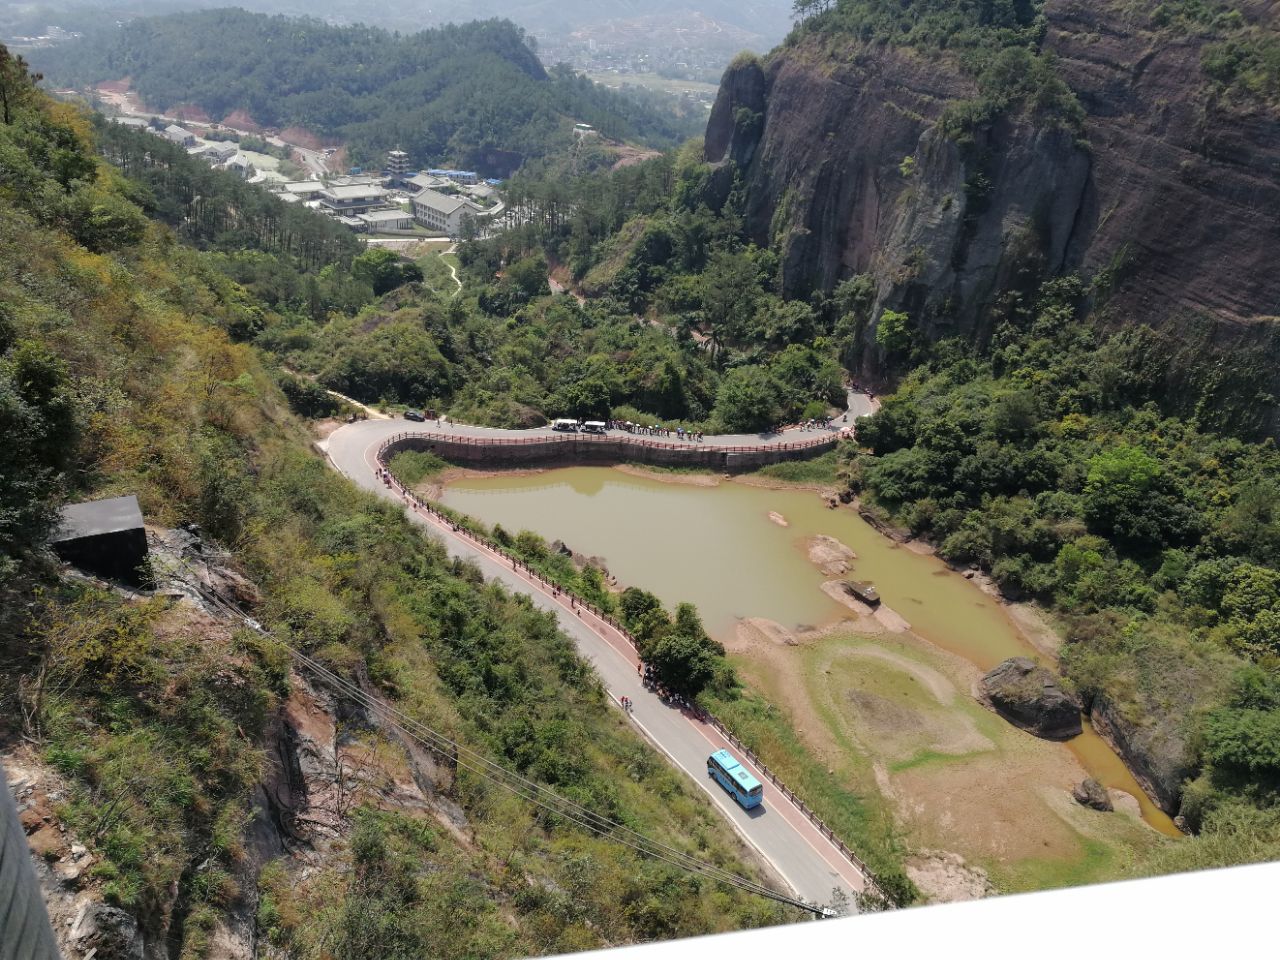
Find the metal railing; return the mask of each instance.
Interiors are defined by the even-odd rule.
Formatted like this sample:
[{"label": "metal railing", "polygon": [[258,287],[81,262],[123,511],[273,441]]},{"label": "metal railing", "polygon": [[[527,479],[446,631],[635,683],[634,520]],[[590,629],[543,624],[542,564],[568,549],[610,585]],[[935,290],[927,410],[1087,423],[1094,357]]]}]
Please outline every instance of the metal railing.
[{"label": "metal railing", "polygon": [[793,452],[829,444],[834,445],[840,438],[840,432],[831,432],[803,440],[783,442],[765,442],[754,445],[721,445],[692,440],[671,442],[643,436],[610,434],[582,434],[564,435],[546,434],[530,437],[489,437],[421,431],[406,431],[393,436],[384,445],[410,439],[420,439],[428,442],[453,444],[476,447],[524,447],[542,444],[564,444],[577,443],[600,444],[614,443],[656,450],[704,453],[761,453],[774,451]]},{"label": "metal railing", "polygon": [[[864,877],[869,887],[879,893],[886,903],[893,902],[884,896],[870,868],[840,837],[745,744],[721,721],[710,712],[696,704],[688,703],[688,709],[700,720],[712,726],[752,765],[800,811],[810,822]],[[568,591],[560,585],[548,580],[496,541],[468,529],[429,501],[416,497],[390,475],[386,454],[389,448],[405,436],[421,436],[421,434],[408,434],[386,440],[379,449],[376,459],[387,473],[384,483],[407,502],[409,506],[438,518],[449,526],[452,532],[500,556],[522,570],[530,579],[545,587]],[[589,601],[575,596],[576,603],[618,633],[639,656],[640,644],[621,622]]]}]

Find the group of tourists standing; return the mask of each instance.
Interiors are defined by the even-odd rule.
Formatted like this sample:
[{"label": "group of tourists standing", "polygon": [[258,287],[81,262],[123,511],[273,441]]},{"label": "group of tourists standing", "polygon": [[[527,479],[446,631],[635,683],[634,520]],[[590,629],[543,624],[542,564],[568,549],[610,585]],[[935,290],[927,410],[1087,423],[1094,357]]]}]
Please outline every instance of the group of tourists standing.
[{"label": "group of tourists standing", "polygon": [[704,434],[700,431],[687,430],[682,427],[671,428],[660,425],[645,425],[634,423],[630,421],[610,420],[606,421],[608,429],[617,429],[639,435],[671,437],[682,440],[688,440],[701,443],[704,439]]}]

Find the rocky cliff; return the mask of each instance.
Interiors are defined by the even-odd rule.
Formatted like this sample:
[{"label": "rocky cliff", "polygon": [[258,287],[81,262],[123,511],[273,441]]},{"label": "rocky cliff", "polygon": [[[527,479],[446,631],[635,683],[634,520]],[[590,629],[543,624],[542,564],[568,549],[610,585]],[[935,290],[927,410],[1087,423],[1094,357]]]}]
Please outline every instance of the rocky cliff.
[{"label": "rocky cliff", "polygon": [[[1280,118],[1265,107],[1229,103],[1210,88],[1200,65],[1206,39],[1159,30],[1115,1],[1047,0],[1045,46],[1086,111],[1083,131],[1009,114],[975,130],[969,143],[944,134],[937,123],[949,103],[975,95],[974,81],[947,59],[908,49],[863,45],[849,38],[803,36],[762,61],[741,57],[727,71],[706,135],[706,159],[741,178],[746,227],[757,243],[772,243],[780,254],[785,292],[803,296],[856,274],[871,274],[876,285],[875,319],[884,308],[904,309],[927,338],[958,334],[982,343],[1005,297],[1045,277],[1075,271],[1098,281],[1096,304],[1112,322],[1144,322],[1213,344],[1271,344],[1280,307],[1280,274],[1269,266],[1280,239]],[[874,378],[883,368],[870,323],[862,332],[861,373]]]}]

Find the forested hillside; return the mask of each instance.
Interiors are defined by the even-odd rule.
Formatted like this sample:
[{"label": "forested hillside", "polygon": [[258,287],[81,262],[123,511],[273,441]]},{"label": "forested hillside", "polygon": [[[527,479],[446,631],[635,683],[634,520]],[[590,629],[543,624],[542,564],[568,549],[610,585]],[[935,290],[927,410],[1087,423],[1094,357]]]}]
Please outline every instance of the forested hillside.
[{"label": "forested hillside", "polygon": [[[687,150],[608,174],[595,174],[573,182],[520,180],[512,185],[511,200],[528,211],[534,222],[509,236],[466,244],[459,251],[464,288],[455,294],[450,280],[405,285],[357,313],[318,315],[308,307],[301,287],[279,304],[284,320],[263,330],[256,341],[295,368],[316,375],[323,384],[361,400],[446,408],[470,422],[507,426],[536,425],[558,416],[607,417],[714,431],[748,431],[825,414],[843,403],[842,375],[829,333],[834,312],[779,298],[774,281],[777,265],[771,254],[742,241],[730,219],[719,219],[695,203],[697,179],[706,173]],[[593,297],[582,305],[570,297],[551,298],[547,278],[553,264],[567,262]],[[235,257],[238,278],[267,290],[268,278],[255,279],[252,264]]]},{"label": "forested hillside", "polygon": [[65,935],[75,917],[56,913],[79,896],[125,940],[116,949],[194,958],[218,950],[270,950],[273,956],[363,958],[514,956],[720,930],[784,919],[779,909],[656,864],[547,815],[483,780],[455,774],[414,750],[391,727],[293,668],[284,650],[188,600],[127,595],[61,576],[42,546],[56,508],[65,501],[136,493],[150,525],[199,524],[207,570],[221,566],[254,617],[340,675],[521,773],[698,856],[749,874],[728,834],[680,779],[607,709],[599,685],[551,620],[450,560],[392,509],[356,492],[310,451],[308,431],[289,411],[275,368],[244,340],[281,322],[276,311],[229,276],[250,263],[274,278],[314,271],[359,282],[365,266],[339,243],[281,242],[325,235],[305,223],[251,231],[217,218],[241,188],[222,177],[203,183],[214,209],[184,228],[209,247],[239,243],[237,254],[197,251],[143,208],[172,215],[192,172],[162,158],[125,178],[95,154],[128,155],[127,144],[98,141],[87,117],[36,92],[22,64],[0,47],[0,79],[8,112],[0,122],[0,502],[0,744],[7,768],[23,770],[33,840],[53,859],[71,843],[86,848],[71,875],[45,872],[46,894]]},{"label": "forested hillside", "polygon": [[127,78],[148,107],[162,111],[182,104],[200,108],[217,121],[241,110],[262,127],[298,127],[349,144],[353,162],[381,163],[386,151],[401,146],[416,165],[455,164],[504,177],[524,159],[567,148],[573,121],[591,123],[608,136],[662,146],[672,144],[690,131],[674,116],[595,85],[565,68],[544,69],[520,29],[507,21],[474,22],[401,35],[366,26],[332,27],[317,20],[263,16],[235,8],[133,20],[116,29],[91,33],[81,40],[31,54],[35,65],[58,84],[80,87]]}]

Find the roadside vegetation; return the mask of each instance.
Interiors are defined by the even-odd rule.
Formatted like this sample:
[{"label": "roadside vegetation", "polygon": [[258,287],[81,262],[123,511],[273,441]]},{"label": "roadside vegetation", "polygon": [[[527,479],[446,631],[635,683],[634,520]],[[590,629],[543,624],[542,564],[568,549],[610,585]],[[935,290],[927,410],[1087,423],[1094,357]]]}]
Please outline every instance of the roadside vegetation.
[{"label": "roadside vegetation", "polygon": [[[23,736],[68,785],[56,814],[95,857],[83,882],[137,917],[142,930],[184,958],[205,956],[216,926],[235,902],[258,899],[257,932],[279,957],[375,958],[506,956],[696,934],[796,918],[773,904],[711,886],[549,817],[486,783],[462,776],[452,789],[462,823],[449,826],[429,810],[373,808],[345,810],[341,831],[350,843],[324,848],[304,876],[288,858],[246,878],[246,832],[255,788],[268,774],[265,749],[280,705],[303,692],[278,646],[160,599],[143,602],[61,579],[40,548],[57,506],[66,500],[136,493],[149,523],[196,522],[263,590],[254,615],[282,638],[412,714],[545,785],[692,854],[750,875],[722,821],[607,706],[599,684],[551,619],[450,560],[392,508],[357,493],[308,450],[308,437],[253,347],[235,341],[247,311],[273,322],[272,308],[227,280],[222,257],[186,246],[133,202],[137,187],[96,157],[92,127],[79,112],[46,100],[28,85],[19,88],[0,134],[0,426],[6,439],[0,481],[0,646],[4,741],[12,747]],[[378,738],[361,720],[336,719],[345,736]],[[389,739],[376,748],[389,764],[409,761]]]},{"label": "roadside vegetation", "polygon": [[786,461],[765,466],[753,472],[753,476],[789,484],[804,485],[820,485],[834,488],[843,484],[840,469],[843,461],[838,450],[834,449],[808,460]]}]

